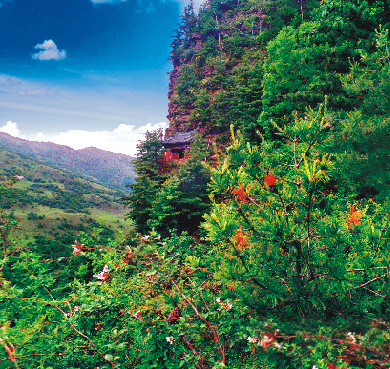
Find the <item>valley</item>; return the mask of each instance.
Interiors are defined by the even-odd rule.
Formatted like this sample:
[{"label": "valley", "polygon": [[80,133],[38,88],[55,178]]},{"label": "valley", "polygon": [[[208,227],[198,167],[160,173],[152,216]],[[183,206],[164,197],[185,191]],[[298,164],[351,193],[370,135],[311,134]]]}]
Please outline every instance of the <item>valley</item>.
[{"label": "valley", "polygon": [[25,177],[16,184],[12,190],[13,194],[12,201],[8,200],[3,204],[6,209],[16,206],[18,210],[18,215],[22,220],[20,228],[14,237],[18,243],[25,244],[32,241],[37,234],[49,238],[57,238],[70,233],[74,235],[81,231],[90,230],[94,228],[98,228],[127,231],[131,229],[131,222],[124,220],[127,212],[120,200],[124,193],[116,189],[110,188],[76,175],[33,160],[1,148],[0,153],[1,166],[0,171],[0,177],[6,176],[11,177],[16,174]]}]

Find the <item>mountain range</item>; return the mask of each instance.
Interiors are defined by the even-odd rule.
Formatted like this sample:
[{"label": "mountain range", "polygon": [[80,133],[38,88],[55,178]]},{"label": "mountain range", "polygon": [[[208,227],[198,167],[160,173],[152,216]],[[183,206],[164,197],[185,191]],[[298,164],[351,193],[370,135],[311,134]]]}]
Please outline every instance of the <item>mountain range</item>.
[{"label": "mountain range", "polygon": [[128,155],[109,152],[92,147],[76,150],[67,146],[48,142],[42,142],[30,141],[14,137],[6,133],[0,132],[0,150],[2,148],[32,160],[64,170],[111,188],[114,188],[122,192],[128,192],[126,185],[133,183],[136,175],[133,164],[134,158]]}]

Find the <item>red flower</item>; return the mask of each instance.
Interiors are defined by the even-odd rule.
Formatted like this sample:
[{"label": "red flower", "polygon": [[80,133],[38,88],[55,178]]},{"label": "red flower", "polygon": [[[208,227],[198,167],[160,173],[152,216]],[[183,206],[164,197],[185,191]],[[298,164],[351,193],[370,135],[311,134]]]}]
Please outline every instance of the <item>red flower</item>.
[{"label": "red flower", "polygon": [[264,181],[267,185],[272,186],[275,184],[276,180],[276,176],[273,174],[271,175],[269,175],[264,177]]},{"label": "red flower", "polygon": [[335,364],[331,363],[326,364],[328,365],[328,369],[338,369],[338,368]]},{"label": "red flower", "polygon": [[258,344],[258,346],[262,346],[264,351],[267,351],[268,347],[274,344],[277,334],[277,333],[276,329],[273,333],[267,332],[265,334],[263,338]]},{"label": "red flower", "polygon": [[242,185],[241,184],[240,189],[235,188],[232,192],[233,195],[237,196],[238,200],[245,204],[249,201],[247,201],[248,196],[245,192],[244,186]]}]

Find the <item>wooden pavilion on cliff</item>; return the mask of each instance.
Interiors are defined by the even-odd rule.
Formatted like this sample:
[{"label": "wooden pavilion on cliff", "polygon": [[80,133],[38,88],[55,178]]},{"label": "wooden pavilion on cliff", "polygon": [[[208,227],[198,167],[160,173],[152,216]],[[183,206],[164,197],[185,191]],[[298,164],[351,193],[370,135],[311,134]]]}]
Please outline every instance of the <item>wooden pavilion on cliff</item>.
[{"label": "wooden pavilion on cliff", "polygon": [[184,160],[188,160],[188,153],[190,149],[190,143],[194,140],[195,131],[188,132],[179,132],[168,138],[162,141],[162,143],[164,150],[164,160],[167,162],[171,161]]}]

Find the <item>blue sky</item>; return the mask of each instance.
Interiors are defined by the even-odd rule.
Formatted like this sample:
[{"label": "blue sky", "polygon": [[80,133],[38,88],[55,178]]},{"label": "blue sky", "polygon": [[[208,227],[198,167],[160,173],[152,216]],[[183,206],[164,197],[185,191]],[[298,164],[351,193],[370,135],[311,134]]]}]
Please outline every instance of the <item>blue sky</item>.
[{"label": "blue sky", "polygon": [[[184,6],[188,5],[189,0],[0,0],[0,130],[24,139],[50,141],[70,146],[77,149],[92,146],[106,150],[134,155],[136,151],[135,146],[144,130],[167,126],[167,113],[168,71],[172,68],[168,60],[171,40],[178,23]],[[196,0],[195,7],[199,7],[201,0]]]}]

